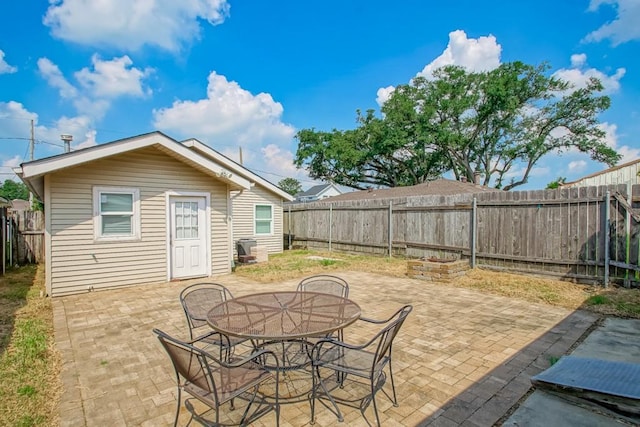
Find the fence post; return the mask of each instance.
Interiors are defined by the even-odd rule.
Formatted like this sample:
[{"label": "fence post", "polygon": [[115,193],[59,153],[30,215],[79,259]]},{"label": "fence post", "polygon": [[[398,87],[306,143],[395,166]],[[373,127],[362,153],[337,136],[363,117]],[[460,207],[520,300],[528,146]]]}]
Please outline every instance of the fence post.
[{"label": "fence post", "polygon": [[477,200],[476,196],[473,197],[472,206],[471,231],[471,268],[476,268],[476,250],[477,230],[476,226],[477,218]]},{"label": "fence post", "polygon": [[291,232],[291,204],[289,204],[288,209],[288,249],[291,250],[292,239]]},{"label": "fence post", "polygon": [[629,268],[631,261],[630,257],[631,253],[631,220],[632,220],[630,208],[633,206],[632,189],[630,181],[627,184],[627,202],[629,207],[625,209],[625,232],[626,236],[625,243],[625,263],[627,266],[625,269],[624,288],[631,288],[630,277]]},{"label": "fence post", "polygon": [[329,228],[328,245],[328,249],[330,253],[332,250],[332,211],[333,211],[332,207],[332,203],[330,203],[329,208]]},{"label": "fence post", "polygon": [[608,189],[605,194],[605,222],[604,220],[605,229],[604,266],[604,287],[607,288],[609,281],[609,274],[610,252],[610,192]]},{"label": "fence post", "polygon": [[393,211],[393,203],[391,199],[389,203],[388,220],[388,250],[389,258],[393,257],[392,256],[392,252],[393,232],[393,223],[392,219]]}]

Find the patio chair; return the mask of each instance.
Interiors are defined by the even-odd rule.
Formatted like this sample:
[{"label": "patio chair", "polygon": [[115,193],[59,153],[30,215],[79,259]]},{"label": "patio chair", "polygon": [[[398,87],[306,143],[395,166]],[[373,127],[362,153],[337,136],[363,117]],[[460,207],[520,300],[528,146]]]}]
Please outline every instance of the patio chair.
[{"label": "patio chair", "polygon": [[[184,342],[174,338],[157,329],[152,329],[171,359],[177,377],[177,406],[174,427],[177,426],[181,405],[181,394],[183,390],[189,397],[185,399],[184,405],[191,414],[191,420],[195,420],[203,425],[210,426],[248,425],[269,412],[275,411],[276,425],[279,425],[280,410],[278,396],[279,377],[278,370],[270,372],[259,363],[269,358],[273,358],[272,362],[278,367],[278,361],[274,354],[266,350],[255,352],[244,358],[225,362],[202,349],[194,346],[193,342]],[[258,390],[266,382],[276,388],[272,401],[268,401]],[[235,398],[248,403],[240,417],[234,410],[233,402]],[[222,406],[229,402],[229,411],[221,411]],[[255,404],[255,409],[251,409]]]},{"label": "patio chair", "polygon": [[[345,280],[339,277],[330,275],[315,275],[303,279],[298,285],[296,290],[299,292],[315,292],[326,293],[346,298],[349,296],[349,285]],[[342,340],[343,336],[342,329],[337,331],[337,338]],[[315,338],[307,339],[307,340],[312,346],[315,342]],[[326,336],[314,337],[317,338],[323,338]]]},{"label": "patio chair", "polygon": [[[376,394],[380,389],[390,400],[394,406],[398,406],[392,368],[392,347],[393,341],[406,318],[412,309],[412,305],[405,305],[386,320],[376,320],[362,317],[358,320],[373,325],[383,325],[382,329],[365,343],[356,345],[329,338],[319,340],[314,346],[311,352],[313,373],[313,382],[311,406],[311,423],[315,422],[315,405],[317,400],[324,404],[328,409],[335,413],[339,421],[344,420],[337,403],[360,409],[363,417],[368,406],[372,401],[378,427],[380,422],[376,400]],[[335,386],[329,388],[328,381],[333,375],[322,377],[322,370],[334,371],[338,374]],[[391,396],[384,388],[387,376],[384,371],[386,367],[391,384]],[[330,401],[335,411],[327,404],[320,399],[326,399]],[[357,384],[364,385],[365,392],[357,388]],[[355,386],[345,390],[351,381]],[[340,397],[335,391],[341,388]],[[353,391],[360,391],[355,397]]]},{"label": "patio chair", "polygon": [[327,293],[343,297],[348,299],[349,289],[348,283],[343,279],[339,277],[330,275],[315,275],[304,279],[297,285],[297,291],[302,292],[316,292]]},{"label": "patio chair", "polygon": [[235,337],[230,337],[212,330],[208,324],[206,317],[209,310],[215,305],[234,297],[229,290],[223,285],[215,283],[197,283],[188,286],[181,291],[180,296],[180,301],[186,316],[191,340],[195,342],[209,346],[217,346],[219,349],[219,354],[221,358],[229,358],[235,346],[248,340]]}]

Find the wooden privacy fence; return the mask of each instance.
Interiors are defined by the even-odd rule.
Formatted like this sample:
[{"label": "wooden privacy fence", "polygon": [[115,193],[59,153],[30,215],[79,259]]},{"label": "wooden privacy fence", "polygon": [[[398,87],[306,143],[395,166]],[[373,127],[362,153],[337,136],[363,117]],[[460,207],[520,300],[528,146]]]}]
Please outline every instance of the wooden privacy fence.
[{"label": "wooden privacy fence", "polygon": [[492,192],[446,196],[428,196],[366,201],[318,202],[310,204],[293,204],[284,208],[285,248],[290,238],[293,246],[345,251],[405,256],[409,257],[468,258],[472,264],[511,271],[544,274],[585,282],[608,283],[612,280],[638,285],[640,249],[639,237],[640,231],[638,208],[640,204],[640,186],[619,185],[515,192]]}]

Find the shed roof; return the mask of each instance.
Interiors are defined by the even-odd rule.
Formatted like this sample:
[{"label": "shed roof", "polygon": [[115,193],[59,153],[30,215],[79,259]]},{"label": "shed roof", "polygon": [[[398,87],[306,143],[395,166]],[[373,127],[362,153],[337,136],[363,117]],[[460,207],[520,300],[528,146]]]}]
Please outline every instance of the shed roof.
[{"label": "shed roof", "polygon": [[35,194],[42,199],[44,195],[44,176],[58,171],[108,157],[147,147],[154,147],[175,158],[180,160],[205,173],[214,176],[230,185],[231,188],[244,189],[250,189],[250,181],[239,174],[236,170],[228,168],[202,155],[160,132],[158,131],[103,144],[21,164],[19,168],[14,168],[14,172],[26,183]]},{"label": "shed roof", "polygon": [[607,169],[590,174],[570,182],[566,182],[561,186],[569,186],[577,183],[584,180],[602,175],[609,173],[631,166],[635,164],[640,163],[640,158],[618,165],[612,167]]},{"label": "shed roof", "polygon": [[436,180],[412,186],[398,187],[379,189],[372,189],[345,193],[324,199],[323,202],[381,199],[401,198],[405,197],[429,195],[449,195],[485,192],[502,191],[498,189],[483,186],[471,183],[441,178]]}]

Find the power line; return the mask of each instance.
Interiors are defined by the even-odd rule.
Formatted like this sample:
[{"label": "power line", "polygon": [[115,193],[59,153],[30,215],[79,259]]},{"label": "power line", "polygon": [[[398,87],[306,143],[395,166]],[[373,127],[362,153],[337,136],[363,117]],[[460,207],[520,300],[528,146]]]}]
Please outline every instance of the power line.
[{"label": "power line", "polygon": [[[242,165],[246,168],[252,171],[253,172],[259,172],[259,173],[271,175],[276,176],[282,178],[290,178],[290,176],[281,175],[276,173],[261,170],[247,167],[247,166]],[[317,182],[305,180],[298,180],[299,182],[304,183],[314,184]]]}]

